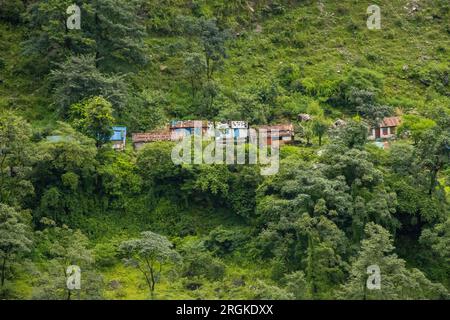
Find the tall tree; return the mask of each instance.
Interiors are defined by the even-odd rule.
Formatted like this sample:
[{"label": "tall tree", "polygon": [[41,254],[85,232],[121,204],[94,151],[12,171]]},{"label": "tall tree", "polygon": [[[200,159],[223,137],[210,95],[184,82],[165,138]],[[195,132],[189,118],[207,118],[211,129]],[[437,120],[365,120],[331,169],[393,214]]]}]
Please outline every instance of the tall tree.
[{"label": "tall tree", "polygon": [[219,28],[215,19],[211,19],[207,20],[203,19],[204,20],[200,20],[200,35],[204,53],[205,57],[206,69],[206,76],[208,80],[212,80],[213,72],[223,63],[223,59],[226,58],[226,51],[225,44],[229,36],[228,31],[224,31]]},{"label": "tall tree", "polygon": [[126,103],[127,87],[121,76],[102,74],[95,66],[96,60],[93,55],[71,56],[64,63],[58,64],[58,68],[52,71],[50,75],[50,79],[54,89],[54,100],[61,115],[66,117],[69,109],[73,104],[81,102],[86,99],[96,96],[102,96],[111,103],[118,115],[121,115]]},{"label": "tall tree", "polygon": [[81,282],[77,294],[79,298],[90,299],[96,299],[101,298],[102,284],[102,279],[93,269],[94,258],[91,250],[88,249],[89,239],[79,230],[73,230],[65,225],[59,227],[52,219],[43,218],[40,224],[46,227],[41,231],[36,231],[37,239],[37,248],[39,253],[45,256],[48,262],[45,269],[37,280],[34,288],[33,297],[37,299],[60,299],[71,300],[73,297],[74,290],[68,288],[67,283],[68,278],[67,269],[70,266],[76,266],[80,268],[81,274]]},{"label": "tall tree", "polygon": [[7,274],[8,265],[22,254],[30,252],[32,244],[32,237],[31,218],[28,212],[24,211],[19,211],[0,202],[0,281],[1,285],[3,288]]},{"label": "tall tree", "polygon": [[204,80],[203,74],[205,74],[206,68],[205,62],[201,54],[197,53],[192,53],[186,55],[184,62],[185,66],[185,75],[188,80],[190,84],[191,88],[192,99],[195,99],[196,93],[202,88],[203,84],[203,78]]},{"label": "tall tree", "polygon": [[324,135],[325,135],[329,128],[329,121],[328,121],[323,117],[315,117],[312,121],[312,130],[314,134],[318,137],[319,145],[320,147],[322,144],[322,139]]},{"label": "tall tree", "polygon": [[428,193],[431,197],[437,186],[439,185],[438,180],[438,175],[450,161],[450,130],[448,127],[443,129],[439,127],[435,127],[428,130],[423,134],[422,138],[417,147],[420,166],[428,172],[429,182]]},{"label": "tall tree", "polygon": [[0,115],[0,202],[16,206],[20,205],[25,196],[32,194],[34,190],[33,186],[29,180],[30,176],[32,160],[31,157],[33,147],[31,143],[31,129],[29,124],[21,118],[12,113],[7,112]]},{"label": "tall tree", "polygon": [[125,264],[137,268],[144,276],[152,298],[154,297],[155,286],[159,282],[162,275],[163,266],[172,263],[178,262],[181,258],[179,254],[173,249],[173,244],[165,237],[150,231],[141,232],[141,238],[126,241],[121,244],[119,248],[120,253],[124,256],[124,260]]},{"label": "tall tree", "polygon": [[80,0],[74,1],[81,9],[81,30],[69,30],[65,22],[69,16],[66,12],[67,8],[74,3],[70,0],[48,0],[33,2],[28,6],[25,18],[28,23],[30,37],[23,44],[25,53],[43,61],[46,66],[50,69],[50,62],[62,62],[67,55],[74,54],[93,54],[96,58],[96,66],[106,70],[114,69],[122,62],[146,63],[144,51],[145,46],[143,39],[145,32],[142,19],[139,14],[140,0],[98,0],[90,1]]},{"label": "tall tree", "polygon": [[[440,284],[435,284],[428,280],[422,272],[416,269],[407,269],[405,261],[397,257],[396,253],[392,253],[394,249],[393,241],[389,232],[380,226],[374,223],[368,223],[365,229],[365,238],[361,243],[361,248],[355,260],[351,265],[349,281],[343,286],[339,297],[349,299],[441,299],[449,296],[447,290]],[[380,289],[369,290],[367,286],[367,278],[368,280],[367,268],[373,265],[378,265],[380,272]]]},{"label": "tall tree", "polygon": [[351,103],[356,106],[356,110],[359,115],[363,116],[372,127],[377,127],[385,117],[390,116],[393,112],[393,108],[389,106],[380,104],[377,101],[375,93],[367,90],[360,90],[355,88],[351,90],[350,99]]},{"label": "tall tree", "polygon": [[87,100],[82,103],[76,104],[72,106],[70,112],[75,126],[86,135],[94,139],[98,148],[110,141],[113,132],[111,127],[114,123],[113,110],[111,103],[102,97],[94,97]]},{"label": "tall tree", "polygon": [[37,147],[36,160],[33,170],[33,183],[35,187],[38,201],[37,207],[34,213],[34,220],[38,225],[41,217],[49,217],[58,222],[68,222],[72,213],[86,213],[92,210],[94,195],[100,194],[99,185],[96,172],[98,164],[96,159],[97,151],[94,140],[76,131],[67,124],[59,123],[57,128],[44,140],[39,142]]}]

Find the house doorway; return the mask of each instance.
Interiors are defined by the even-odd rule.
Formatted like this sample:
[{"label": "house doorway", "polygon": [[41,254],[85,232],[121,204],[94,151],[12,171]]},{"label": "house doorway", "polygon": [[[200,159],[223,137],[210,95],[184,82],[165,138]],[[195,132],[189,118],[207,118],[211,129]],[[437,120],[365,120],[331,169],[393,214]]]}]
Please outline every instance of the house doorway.
[{"label": "house doorway", "polygon": [[376,139],[380,138],[380,128],[376,128],[375,131],[375,137]]}]

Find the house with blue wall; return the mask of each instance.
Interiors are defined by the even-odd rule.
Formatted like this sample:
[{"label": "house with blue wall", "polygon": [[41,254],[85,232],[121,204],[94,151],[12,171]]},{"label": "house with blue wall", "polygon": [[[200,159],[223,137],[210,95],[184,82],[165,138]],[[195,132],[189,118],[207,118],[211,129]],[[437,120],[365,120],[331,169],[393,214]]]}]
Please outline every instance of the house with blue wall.
[{"label": "house with blue wall", "polygon": [[111,140],[113,149],[121,151],[125,149],[127,128],[123,126],[112,126],[113,134],[110,139]]}]

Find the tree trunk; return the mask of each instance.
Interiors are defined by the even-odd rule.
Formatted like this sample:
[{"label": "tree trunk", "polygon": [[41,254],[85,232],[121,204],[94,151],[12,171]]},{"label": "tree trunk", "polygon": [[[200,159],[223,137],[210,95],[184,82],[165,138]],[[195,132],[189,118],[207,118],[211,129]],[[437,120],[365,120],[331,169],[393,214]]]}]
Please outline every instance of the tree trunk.
[{"label": "tree trunk", "polygon": [[431,170],[430,181],[429,191],[428,193],[430,197],[432,196],[436,183],[438,173],[439,169],[439,167],[435,167]]},{"label": "tree trunk", "polygon": [[6,267],[7,255],[5,255],[3,259],[1,274],[1,284],[2,288],[4,286],[5,276]]}]

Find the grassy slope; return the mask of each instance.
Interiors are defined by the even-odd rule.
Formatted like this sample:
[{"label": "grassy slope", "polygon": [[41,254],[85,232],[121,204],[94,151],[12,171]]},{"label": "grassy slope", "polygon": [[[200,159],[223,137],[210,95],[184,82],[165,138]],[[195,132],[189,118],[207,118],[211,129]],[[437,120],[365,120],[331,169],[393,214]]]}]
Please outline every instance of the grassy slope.
[{"label": "grassy slope", "polygon": [[[222,87],[231,92],[235,88],[244,88],[252,85],[263,79],[269,80],[275,77],[281,65],[290,63],[299,64],[304,77],[309,77],[319,87],[338,79],[354,66],[372,69],[385,75],[385,100],[395,105],[415,106],[425,103],[426,87],[406,78],[409,72],[434,64],[449,64],[450,41],[448,31],[448,22],[431,18],[431,12],[424,10],[411,16],[404,7],[410,1],[378,1],[382,10],[382,31],[369,31],[365,26],[367,3],[353,0],[337,1],[321,1],[323,6],[318,5],[319,1],[308,1],[280,16],[276,16],[259,22],[263,28],[261,34],[249,29],[229,47],[229,57],[223,70],[215,76]],[[1,71],[1,79],[5,82],[0,87],[0,109],[15,109],[31,121],[36,128],[57,121],[50,107],[50,100],[40,80],[31,77],[22,66],[18,39],[22,39],[23,31],[0,23],[0,57],[6,62],[6,68]],[[150,47],[151,63],[134,77],[141,88],[156,89],[167,92],[173,105],[182,104],[188,95],[185,85],[181,80],[182,54],[168,55],[164,52],[170,44],[181,44],[190,50],[184,38],[154,36],[146,39]],[[103,271],[106,281],[118,280],[124,285],[117,291],[107,290],[106,297],[130,299],[148,297],[141,278],[138,273],[119,264]],[[210,298],[217,297],[214,290],[221,285],[212,283],[197,293],[184,289],[180,283],[170,283],[166,280],[159,286],[160,298]],[[258,274],[267,277],[267,271],[259,266],[238,266],[229,260],[225,283],[233,293],[232,280],[242,275],[249,278],[250,284]],[[188,214],[196,226],[202,226],[205,220],[211,227],[226,223],[225,218],[206,213],[192,211]],[[106,219],[104,237],[99,242],[108,241],[108,236],[123,224],[121,220]],[[30,291],[25,281],[20,280],[20,292],[29,297]],[[132,226],[124,232],[129,235],[133,235],[146,225],[139,225],[136,229]],[[161,63],[169,67],[165,72],[159,71]],[[432,4],[432,0],[420,1],[424,6]],[[406,64],[409,70],[402,70]]]}]

